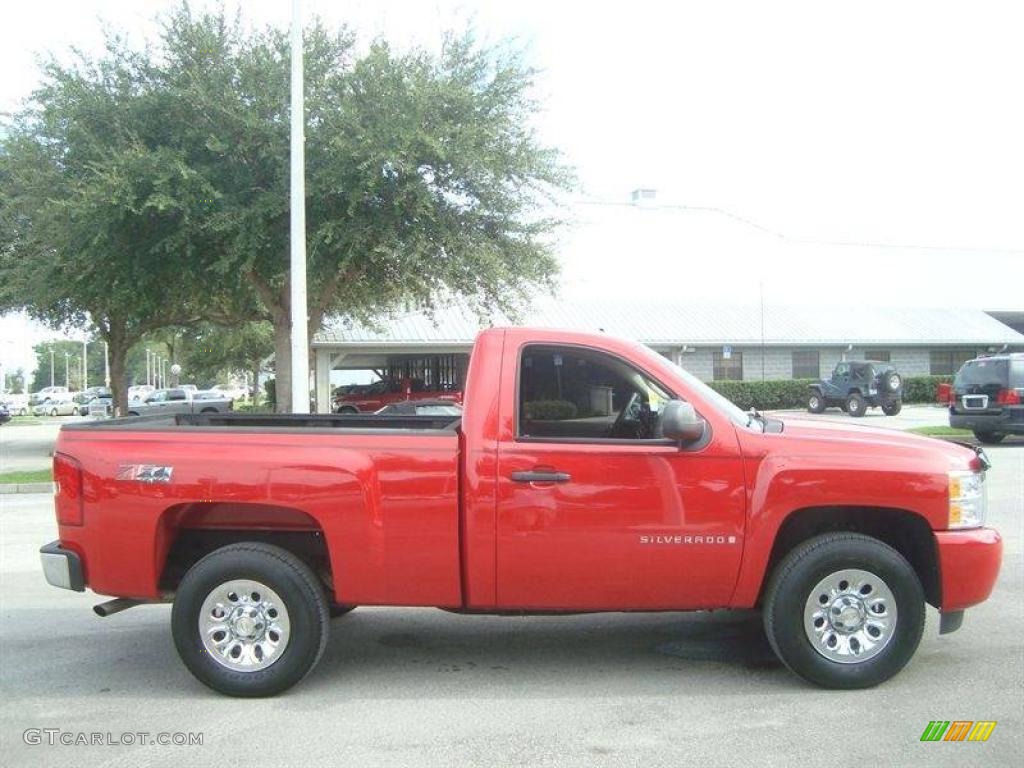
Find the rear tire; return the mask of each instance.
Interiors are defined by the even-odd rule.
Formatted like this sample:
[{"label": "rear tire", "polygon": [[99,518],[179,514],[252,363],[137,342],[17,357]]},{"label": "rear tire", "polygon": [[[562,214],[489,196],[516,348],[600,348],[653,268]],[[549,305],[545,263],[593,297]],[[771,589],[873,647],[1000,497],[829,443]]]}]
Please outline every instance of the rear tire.
[{"label": "rear tire", "polygon": [[865,400],[859,393],[851,393],[846,400],[846,409],[850,416],[857,417],[862,417],[866,414],[867,405]]},{"label": "rear tire", "polygon": [[818,414],[823,413],[826,409],[826,402],[822,394],[818,390],[813,390],[808,397],[807,407],[809,412]]},{"label": "rear tire", "polygon": [[1006,435],[1002,433],[977,431],[975,429],[974,434],[978,441],[984,444],[994,445],[1002,442]]},{"label": "rear tire", "polygon": [[902,404],[900,400],[887,402],[882,404],[883,413],[888,416],[894,416],[900,413]]},{"label": "rear tire", "polygon": [[776,567],[767,586],[763,612],[765,630],[772,648],[787,667],[804,679],[826,688],[851,689],[872,687],[894,676],[907,664],[919,645],[925,622],[924,593],[916,572],[900,553],[876,539],[856,533],[832,533],[811,538],[791,551]]},{"label": "rear tire", "polygon": [[308,566],[286,549],[264,543],[246,542],[223,547],[204,557],[189,570],[179,584],[172,611],[172,634],[180,657],[192,674],[208,687],[230,696],[247,697],[273,696],[295,685],[317,664],[326,646],[329,627],[328,603],[324,591]]},{"label": "rear tire", "polygon": [[343,406],[338,409],[337,414],[349,415],[356,414],[360,411],[354,407],[350,406]]}]

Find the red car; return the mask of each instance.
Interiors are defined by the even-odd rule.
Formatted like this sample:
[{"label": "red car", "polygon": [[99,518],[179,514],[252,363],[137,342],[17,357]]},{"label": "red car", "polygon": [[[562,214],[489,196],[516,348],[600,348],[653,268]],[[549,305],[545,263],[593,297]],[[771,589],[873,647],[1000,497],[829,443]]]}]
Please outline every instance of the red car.
[{"label": "red car", "polygon": [[958,629],[965,609],[989,597],[1001,563],[1000,534],[986,526],[985,453],[978,449],[889,430],[770,418],[742,411],[662,356],[638,344],[579,333],[511,328],[482,331],[470,360],[463,416],[425,417],[227,414],[110,420],[62,427],[54,455],[59,540],[42,548],[43,569],[51,585],[118,597],[96,608],[102,616],[141,602],[173,601],[171,629],[180,657],[196,677],[217,691],[240,696],[271,695],[294,685],[315,666],[326,645],[330,617],[358,605],[433,606],[464,613],[761,609],[768,640],[793,672],[826,688],[874,686],[895,674],[911,659],[923,633],[926,602],[941,610],[940,633]]},{"label": "red car", "polygon": [[423,389],[422,383],[412,379],[404,379],[395,381],[383,380],[367,385],[353,385],[342,388],[333,398],[335,413],[347,414],[362,413],[374,413],[386,406],[401,402],[413,400],[439,400],[452,402],[458,404],[462,404],[462,391],[428,391]]}]

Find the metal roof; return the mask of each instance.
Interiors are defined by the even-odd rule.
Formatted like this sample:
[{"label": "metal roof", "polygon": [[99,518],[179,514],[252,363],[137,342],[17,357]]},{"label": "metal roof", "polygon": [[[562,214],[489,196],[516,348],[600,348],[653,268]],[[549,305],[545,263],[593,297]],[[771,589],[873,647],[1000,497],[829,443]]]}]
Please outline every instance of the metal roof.
[{"label": "metal roof", "polygon": [[[656,302],[639,300],[563,299],[546,297],[535,300],[515,321],[495,311],[490,317],[479,317],[462,304],[449,305],[432,313],[414,312],[383,317],[375,325],[349,324],[337,320],[315,336],[315,346],[421,346],[469,343],[483,327],[516,324],[608,333],[653,345],[756,345],[762,343],[762,312],[758,306],[695,303],[690,301]],[[763,341],[770,345],[905,345],[1024,346],[1024,336],[981,310],[855,307],[800,307],[766,306],[763,313]]]}]

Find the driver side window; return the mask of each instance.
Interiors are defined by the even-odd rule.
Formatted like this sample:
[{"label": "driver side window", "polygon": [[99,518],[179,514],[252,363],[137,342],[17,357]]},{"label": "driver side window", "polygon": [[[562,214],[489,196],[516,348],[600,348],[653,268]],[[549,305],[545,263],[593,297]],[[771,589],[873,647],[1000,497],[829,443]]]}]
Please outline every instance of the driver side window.
[{"label": "driver side window", "polygon": [[536,345],[525,347],[520,359],[517,423],[517,435],[524,438],[573,439],[653,439],[661,436],[659,420],[662,409],[671,396],[663,387],[621,359],[598,351],[585,348]]}]

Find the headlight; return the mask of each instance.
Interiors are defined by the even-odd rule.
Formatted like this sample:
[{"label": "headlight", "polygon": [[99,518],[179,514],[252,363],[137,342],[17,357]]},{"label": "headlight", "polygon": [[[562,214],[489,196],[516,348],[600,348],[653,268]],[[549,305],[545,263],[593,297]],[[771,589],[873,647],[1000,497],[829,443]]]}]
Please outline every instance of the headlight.
[{"label": "headlight", "polygon": [[949,528],[972,528],[981,526],[985,523],[986,505],[985,472],[954,471],[949,473]]}]

